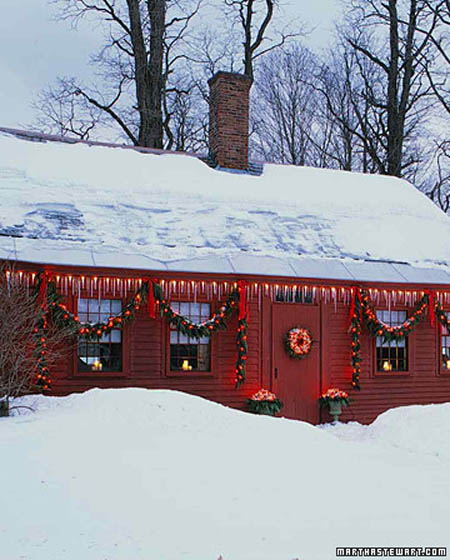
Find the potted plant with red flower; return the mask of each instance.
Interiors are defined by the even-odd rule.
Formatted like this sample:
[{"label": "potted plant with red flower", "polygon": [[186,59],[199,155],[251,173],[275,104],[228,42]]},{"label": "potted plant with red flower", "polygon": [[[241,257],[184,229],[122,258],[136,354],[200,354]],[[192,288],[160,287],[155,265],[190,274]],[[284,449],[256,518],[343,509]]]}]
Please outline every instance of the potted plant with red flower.
[{"label": "potted plant with red flower", "polygon": [[283,404],[277,397],[275,394],[265,389],[261,389],[251,396],[247,401],[247,407],[249,411],[257,414],[261,414],[273,416],[281,411]]},{"label": "potted plant with red flower", "polygon": [[333,418],[333,422],[338,422],[340,416],[342,412],[342,406],[347,406],[349,403],[349,397],[348,393],[337,388],[330,388],[324,393],[319,397],[319,402],[322,407],[326,407]]}]

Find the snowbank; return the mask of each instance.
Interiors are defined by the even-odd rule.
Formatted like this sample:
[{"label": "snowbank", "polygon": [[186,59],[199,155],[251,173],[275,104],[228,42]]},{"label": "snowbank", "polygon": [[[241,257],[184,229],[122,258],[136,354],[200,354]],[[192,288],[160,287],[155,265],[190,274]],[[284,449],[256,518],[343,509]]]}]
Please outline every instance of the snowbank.
[{"label": "snowbank", "polygon": [[382,414],[369,426],[364,425],[354,422],[347,424],[329,425],[324,427],[328,432],[340,438],[350,441],[355,441],[375,443],[414,454],[428,455],[442,460],[450,465],[450,403],[438,405],[414,405],[391,409]]},{"label": "snowbank", "polygon": [[[221,553],[225,560],[331,560],[336,546],[449,546],[448,521],[450,516],[449,443],[439,432],[441,421],[449,425],[450,406],[403,408],[383,416],[367,430],[374,432],[371,442],[351,424],[352,438],[342,439],[346,426],[338,434],[301,422],[253,416],[182,393],[139,389],[97,390],[64,398],[30,397],[25,402],[33,402],[38,412],[0,421],[0,443],[2,451],[2,490],[0,494],[0,529],[1,557],[10,560],[93,560],[104,559],[216,560]],[[404,444],[408,439],[419,440],[426,432],[431,450],[438,445],[448,450],[437,456]],[[400,445],[393,453],[392,442],[400,437]]]},{"label": "snowbank", "polygon": [[180,155],[143,154],[132,150],[52,142],[30,142],[0,133],[0,240],[5,245],[7,236],[52,240],[55,248],[140,255],[165,262],[186,258],[223,257],[238,252],[266,256],[391,260],[424,265],[450,265],[450,220],[426,197],[405,181],[388,177],[292,166],[266,165],[262,177],[213,171],[196,158]]}]

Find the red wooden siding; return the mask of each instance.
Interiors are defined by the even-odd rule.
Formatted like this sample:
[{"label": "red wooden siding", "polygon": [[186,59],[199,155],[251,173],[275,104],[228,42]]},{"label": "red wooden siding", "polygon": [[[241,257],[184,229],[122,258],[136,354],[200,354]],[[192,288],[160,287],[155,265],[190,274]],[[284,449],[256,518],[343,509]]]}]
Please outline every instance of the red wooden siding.
[{"label": "red wooden siding", "polygon": [[[246,383],[239,389],[235,390],[236,336],[237,320],[235,315],[228,322],[229,329],[214,334],[212,338],[212,370],[210,374],[200,373],[175,374],[167,371],[168,347],[168,324],[161,319],[151,320],[144,309],[139,311],[135,320],[124,327],[123,342],[124,372],[120,374],[101,372],[94,374],[78,373],[76,369],[75,348],[71,349],[52,373],[54,394],[65,394],[83,391],[90,388],[138,387],[179,390],[219,402],[225,405],[243,409],[247,398],[261,387],[273,390],[278,387],[273,377],[275,364],[274,341],[286,333],[277,332],[272,319],[274,306],[287,309],[313,307],[309,304],[272,303],[268,297],[263,297],[260,305],[253,300],[250,305],[250,323],[248,336],[249,352]],[[407,374],[378,374],[375,370],[375,342],[363,325],[362,334],[362,354],[361,391],[350,390],[353,401],[349,409],[344,409],[342,420],[355,420],[367,423],[389,408],[404,405],[450,402],[450,373],[442,370],[440,360],[440,326],[431,326],[427,316],[409,337],[409,370]],[[319,363],[319,391],[336,386],[347,391],[350,387],[351,375],[350,357],[351,343],[348,331],[349,306],[341,303],[322,303],[317,306],[317,322],[312,336],[321,343],[314,357]],[[188,275],[197,279],[234,281],[236,279],[223,275],[198,275]],[[98,275],[98,270],[69,268],[65,272]],[[387,288],[421,290],[431,287],[418,286],[384,286]],[[67,302],[70,309],[75,310],[76,298],[69,298]],[[327,413],[322,411],[318,421],[330,421]],[[211,311],[215,310],[219,302],[211,300]],[[270,278],[275,282],[284,282],[282,278]],[[115,271],[105,270],[107,276]],[[307,283],[308,279],[295,279]],[[312,353],[305,360],[313,359]],[[124,276],[130,271],[121,271]],[[302,324],[301,315],[297,323]],[[317,280],[313,284],[323,284]]]},{"label": "red wooden siding", "polygon": [[[93,375],[76,372],[76,362],[71,355],[66,358],[59,369],[53,372],[53,393],[59,395],[82,391],[94,387],[106,388],[111,387],[140,387],[178,390],[193,394],[237,408],[244,408],[246,398],[261,387],[261,316],[257,303],[251,303],[250,308],[251,319],[248,334],[249,353],[246,382],[239,390],[235,389],[234,383],[235,375],[237,318],[233,315],[228,322],[228,329],[214,334],[212,338],[212,373],[194,373],[170,372],[167,360],[169,351],[168,323],[160,318],[150,319],[145,310],[139,310],[135,320],[124,327],[123,343],[124,372],[119,374],[109,373],[100,373]],[[219,302],[212,302],[212,311]],[[75,299],[70,305],[74,311]]]},{"label": "red wooden siding", "polygon": [[[355,420],[365,423],[371,422],[382,412],[392,407],[415,404],[440,403],[450,401],[450,375],[440,373],[438,326],[431,327],[429,317],[425,318],[409,336],[409,373],[394,374],[380,374],[375,371],[375,341],[363,325],[361,343],[362,352],[361,391],[351,391],[352,401],[350,409],[345,409],[341,420]],[[332,304],[324,307],[325,326],[323,352],[324,357],[323,378],[323,389],[335,386],[347,390],[351,375],[350,360],[350,339],[348,333],[348,324],[349,310],[347,306],[339,305],[336,313]],[[323,413],[323,421],[329,420],[327,414]]]}]

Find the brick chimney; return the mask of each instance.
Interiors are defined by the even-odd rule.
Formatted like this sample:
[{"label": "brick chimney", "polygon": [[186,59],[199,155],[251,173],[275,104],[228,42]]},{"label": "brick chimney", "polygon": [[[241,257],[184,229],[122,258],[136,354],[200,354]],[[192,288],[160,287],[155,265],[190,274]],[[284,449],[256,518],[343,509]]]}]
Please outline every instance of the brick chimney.
[{"label": "brick chimney", "polygon": [[209,131],[210,155],[217,165],[223,168],[242,170],[248,169],[249,108],[250,89],[252,84],[252,79],[242,74],[223,72],[218,72],[209,80],[210,94],[210,114]]}]

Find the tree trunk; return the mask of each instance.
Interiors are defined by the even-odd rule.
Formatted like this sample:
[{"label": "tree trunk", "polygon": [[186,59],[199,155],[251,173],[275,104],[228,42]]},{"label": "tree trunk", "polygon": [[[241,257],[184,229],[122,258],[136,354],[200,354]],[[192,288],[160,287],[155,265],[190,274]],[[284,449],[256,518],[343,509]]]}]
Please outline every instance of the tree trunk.
[{"label": "tree trunk", "polygon": [[6,400],[0,400],[0,417],[8,417],[9,415],[9,403],[8,399],[4,399]]},{"label": "tree trunk", "polygon": [[147,7],[151,26],[150,35],[150,52],[147,56],[139,5],[139,0],[127,0],[129,12],[131,36],[135,66],[136,94],[140,119],[138,143],[142,147],[163,148],[163,119],[162,110],[164,38],[166,7],[166,0],[147,0]]},{"label": "tree trunk", "polygon": [[163,126],[162,99],[164,87],[163,76],[164,42],[166,11],[166,0],[148,0],[148,10],[151,24],[150,47],[150,55],[147,72],[148,88],[149,122],[148,145],[155,148],[163,148]]},{"label": "tree trunk", "polygon": [[390,51],[390,57],[388,77],[388,94],[387,105],[388,127],[387,150],[387,164],[386,171],[388,175],[401,176],[402,148],[401,150],[402,133],[399,129],[398,85],[399,45],[398,23],[397,0],[389,0]]}]

